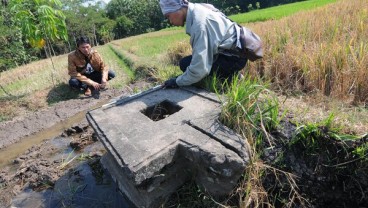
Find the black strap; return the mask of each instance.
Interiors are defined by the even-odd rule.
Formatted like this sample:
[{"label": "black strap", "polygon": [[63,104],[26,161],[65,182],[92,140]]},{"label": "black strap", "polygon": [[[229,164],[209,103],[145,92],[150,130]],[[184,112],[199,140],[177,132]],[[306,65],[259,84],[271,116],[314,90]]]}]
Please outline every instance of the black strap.
[{"label": "black strap", "polygon": [[85,66],[86,68],[89,62],[90,64],[90,58],[89,60],[88,56],[85,56],[85,60],[86,62]]}]

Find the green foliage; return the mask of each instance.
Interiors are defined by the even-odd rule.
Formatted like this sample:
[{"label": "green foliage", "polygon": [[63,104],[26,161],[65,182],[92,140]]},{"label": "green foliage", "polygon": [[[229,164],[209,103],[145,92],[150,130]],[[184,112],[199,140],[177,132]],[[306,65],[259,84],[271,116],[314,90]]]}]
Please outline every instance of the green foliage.
[{"label": "green foliage", "polygon": [[332,124],[332,123],[334,117],[332,113],[328,118],[324,120],[319,123],[312,123],[298,126],[297,130],[296,128],[296,133],[291,144],[297,143],[297,142],[301,141],[305,147],[312,149],[314,149],[317,147],[316,140],[318,138],[325,136],[326,132],[327,134],[330,128],[331,130]]},{"label": "green foliage", "polygon": [[[301,125],[296,129],[296,133],[291,142],[290,145],[300,144],[307,149],[309,153],[314,153],[318,151],[321,147],[321,142],[323,142],[323,139],[328,140],[339,141],[343,142],[351,141],[355,141],[364,137],[360,136],[341,134],[339,134],[339,128],[334,126],[334,114],[331,113],[328,118],[325,119],[318,123],[312,123]],[[364,155],[368,145],[356,147],[355,153],[358,155]]]},{"label": "green foliage", "polygon": [[11,17],[12,17],[8,7],[0,7],[0,43],[1,41],[0,48],[0,72],[5,71],[11,68],[13,68],[36,59],[33,55],[32,50],[25,48],[22,39],[22,35],[20,31],[14,24]]},{"label": "green foliage", "polygon": [[11,10],[15,15],[15,20],[19,25],[25,38],[26,38],[33,47],[42,48],[46,43],[46,41],[52,41],[56,39],[62,39],[67,40],[67,34],[65,22],[65,17],[60,9],[62,5],[60,1],[58,0],[12,0],[10,6],[11,6]]},{"label": "green foliage", "polygon": [[[129,0],[111,0],[107,6],[106,9],[108,17],[117,21],[117,25],[114,29],[116,38],[121,38],[132,35],[137,34],[146,33],[144,32],[160,29],[162,28],[161,24],[164,18],[162,14],[157,1],[155,0],[137,0],[133,1]],[[124,24],[122,23],[128,23],[129,28],[124,28],[124,32],[118,30],[123,26],[128,24]],[[123,15],[126,19],[120,19]]]},{"label": "green foliage", "polygon": [[131,34],[132,30],[134,26],[134,22],[130,19],[124,15],[122,15],[116,19],[116,24],[114,28],[114,33],[115,33],[117,37],[125,37]]},{"label": "green foliage", "polygon": [[[65,14],[66,18],[66,22],[68,33],[70,39],[75,41],[79,36],[84,35],[90,38],[91,42],[96,45],[105,43],[109,42],[114,39],[113,29],[115,25],[115,20],[110,19],[106,17],[106,13],[104,9],[98,4],[94,5],[87,5],[83,4],[84,0],[69,1],[63,0],[63,10]],[[74,45],[74,43],[70,45]]]},{"label": "green foliage", "polygon": [[[251,78],[247,75],[243,80],[233,79],[229,86],[226,82],[222,88],[226,87],[226,91],[223,100],[224,105],[220,117],[221,121],[226,125],[247,136],[247,138],[252,138],[257,136],[255,135],[263,135],[267,137],[267,131],[271,130],[277,127],[280,121],[278,103],[277,98],[264,86],[258,83],[260,81]],[[218,88],[215,85],[214,88]]]},{"label": "green foliage", "polygon": [[[367,161],[368,159],[368,142],[366,142],[360,146],[356,147],[353,151],[352,153],[355,155],[359,156],[358,157]],[[368,135],[364,136],[367,137]]]}]

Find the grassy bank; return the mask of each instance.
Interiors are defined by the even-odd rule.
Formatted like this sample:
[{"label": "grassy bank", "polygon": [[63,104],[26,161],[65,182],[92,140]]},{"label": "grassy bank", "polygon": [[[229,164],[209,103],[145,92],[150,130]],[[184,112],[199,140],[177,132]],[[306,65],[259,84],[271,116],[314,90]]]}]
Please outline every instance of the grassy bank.
[{"label": "grassy bank", "polygon": [[[249,25],[264,39],[265,57],[262,61],[250,64],[250,70],[254,75],[272,82],[272,88],[286,95],[285,100],[288,106],[295,109],[292,105],[297,106],[301,101],[306,102],[309,108],[316,108],[315,112],[311,109],[298,109],[296,115],[316,121],[323,115],[327,117],[326,113],[335,113],[342,126],[346,126],[344,131],[352,133],[363,133],[368,131],[367,127],[363,127],[368,123],[366,116],[367,110],[363,107],[367,105],[368,85],[364,84],[367,76],[368,54],[367,40],[368,30],[367,24],[368,8],[368,2],[363,0],[354,1],[354,4],[344,0],[307,12],[301,12],[295,15],[276,21],[270,21]],[[351,111],[351,116],[349,116],[346,110]],[[315,116],[306,116],[310,112]],[[358,103],[356,107],[351,106]],[[289,102],[289,98],[294,102]]]},{"label": "grassy bank", "polygon": [[[0,75],[0,107],[0,121],[10,120],[14,117],[25,114],[30,111],[36,111],[60,101],[78,97],[79,95],[69,89],[68,84],[69,77],[67,67],[67,54],[66,54],[49,59],[38,61],[3,72]],[[122,60],[106,45],[104,46],[95,47],[103,57],[109,69],[113,69],[116,73],[117,77],[110,82],[110,86],[114,88],[120,88],[126,84],[131,80],[133,75],[128,71],[130,70]]]}]

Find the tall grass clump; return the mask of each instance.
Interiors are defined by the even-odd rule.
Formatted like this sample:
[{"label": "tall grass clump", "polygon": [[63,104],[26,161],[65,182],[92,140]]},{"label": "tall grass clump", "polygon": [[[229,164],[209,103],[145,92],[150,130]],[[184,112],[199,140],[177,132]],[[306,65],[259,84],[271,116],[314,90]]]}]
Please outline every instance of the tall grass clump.
[{"label": "tall grass clump", "polygon": [[[286,176],[292,188],[289,194],[299,199],[300,197],[297,191],[297,187],[293,178],[289,173],[278,170],[262,162],[260,158],[265,148],[273,148],[273,144],[270,138],[269,132],[275,129],[279,124],[282,117],[279,111],[279,103],[275,96],[264,86],[259,84],[261,80],[253,79],[248,74],[243,80],[233,79],[229,84],[225,83],[225,94],[222,98],[223,107],[220,115],[220,119],[222,123],[238,132],[246,139],[249,146],[250,161],[244,173],[243,179],[240,183],[240,186],[236,193],[239,197],[239,207],[273,207],[273,203],[270,199],[266,190],[263,185],[263,176],[266,170],[271,171],[276,175],[282,174]],[[291,205],[295,199],[291,199]],[[215,85],[214,89],[218,89]]]},{"label": "tall grass clump", "polygon": [[257,135],[262,135],[266,134],[266,131],[276,128],[279,122],[278,100],[264,85],[262,85],[258,79],[254,79],[247,75],[244,79],[234,79],[229,83],[224,84],[228,89],[226,90],[223,102],[224,103],[220,117],[220,120],[226,125],[238,132],[239,132],[247,137],[253,137]]},{"label": "tall grass clump", "polygon": [[367,103],[368,86],[366,83],[368,72],[368,28],[368,1],[362,0],[357,0],[353,2],[345,0],[341,0],[335,3],[307,12],[301,12],[295,15],[276,21],[269,21],[252,25],[252,29],[256,31],[262,38],[264,42],[265,54],[262,65],[258,63],[251,64],[252,73],[260,71],[267,78],[272,80],[275,89],[280,89],[284,92],[304,92],[308,93],[315,92],[335,98],[354,98],[355,103]]}]

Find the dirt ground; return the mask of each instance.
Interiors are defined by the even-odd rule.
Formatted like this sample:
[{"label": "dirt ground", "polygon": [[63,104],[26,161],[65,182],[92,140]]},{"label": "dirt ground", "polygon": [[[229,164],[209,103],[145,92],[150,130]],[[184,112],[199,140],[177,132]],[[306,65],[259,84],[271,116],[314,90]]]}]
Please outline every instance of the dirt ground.
[{"label": "dirt ground", "polygon": [[114,89],[110,89],[100,93],[100,99],[95,99],[92,97],[85,97],[81,96],[80,98],[63,101],[44,109],[41,109],[33,113],[30,113],[26,115],[12,119],[12,120],[0,123],[0,150],[12,144],[17,142],[21,139],[27,136],[37,133],[65,120],[80,112],[85,111],[92,108],[107,102],[111,99],[119,96],[123,96],[129,94],[128,90],[122,91]]},{"label": "dirt ground", "polygon": [[[104,188],[102,192],[115,197],[108,201],[108,207],[129,207],[127,206],[120,206],[125,203],[121,196],[116,194],[116,188],[107,173],[103,174],[103,171],[99,164],[99,159],[105,151],[104,147],[97,140],[85,117],[85,112],[117,99],[133,94],[132,89],[144,89],[150,87],[149,83],[139,82],[130,85],[122,90],[109,89],[100,93],[98,98],[81,96],[80,98],[63,101],[49,107],[0,124],[0,153],[15,145],[20,144],[31,136],[43,134],[47,137],[50,131],[54,131],[53,127],[65,121],[78,114],[82,114],[74,119],[64,123],[64,130],[55,135],[49,134],[52,136],[29,147],[26,151],[9,161],[0,160],[0,207],[68,207],[72,206],[93,207],[105,207],[106,204],[98,206],[103,200],[97,203],[97,200],[76,200],[77,193],[79,188],[86,185],[81,193],[86,194],[86,188],[93,186],[94,191],[98,190],[100,194],[94,197],[94,193],[90,193],[89,197],[98,198],[105,195],[101,193],[101,187],[90,185],[97,183],[85,182],[81,182],[83,178],[89,178],[94,181],[101,176],[105,175],[106,180],[110,180],[109,186]],[[73,185],[74,188],[68,187],[61,187],[57,184],[64,184],[63,180],[69,183],[75,180],[79,183]],[[72,197],[61,196],[55,197],[56,190],[68,193]],[[80,162],[85,161],[86,165],[81,165],[75,161]],[[91,174],[84,175],[80,172],[90,172]],[[45,193],[48,200],[45,201]],[[54,191],[50,191],[51,186]]]},{"label": "dirt ground", "polygon": [[[30,147],[5,165],[0,166],[0,207],[132,207],[117,190],[117,186],[108,173],[101,167],[99,159],[105,152],[103,145],[99,142],[84,116],[79,120],[68,123],[66,128],[54,136]],[[265,170],[262,179],[264,187],[269,195],[269,199],[278,207],[368,207],[368,161],[357,157],[351,153],[358,145],[367,144],[368,138],[363,138],[355,142],[343,143],[322,135],[315,138],[316,145],[307,145],[301,140],[292,141],[296,126],[285,121],[281,129],[272,133],[272,149],[267,141],[264,145],[264,151],[261,157],[265,164],[274,167]],[[137,83],[123,90],[108,90],[101,93],[99,99],[92,98],[67,100],[37,112],[0,124],[0,152],[8,149],[12,144],[22,142],[22,138],[40,132],[46,132],[53,126],[77,114],[99,106],[117,98],[132,95],[132,88],[147,89],[148,83]],[[182,198],[177,200],[181,194],[186,195],[187,191],[178,191],[168,202],[165,207],[177,207],[179,200],[182,207],[191,207],[199,205],[193,201],[185,205]],[[195,200],[203,200],[199,204],[206,204],[205,195],[200,194],[201,198]],[[214,207],[213,201],[209,200],[208,205],[199,207]],[[194,184],[189,192],[197,192]],[[290,183],[291,179],[296,183]]]},{"label": "dirt ground", "polygon": [[297,139],[294,137],[296,130],[296,126],[289,122],[282,122],[281,128],[272,133],[271,142],[273,146],[270,148],[269,142],[264,141],[264,151],[261,158],[268,167],[265,170],[263,178],[263,187],[266,189],[270,199],[274,199],[275,207],[283,207],[287,205],[291,207],[308,207],[359,208],[368,207],[368,162],[366,152],[364,152],[365,156],[361,157],[355,153],[357,147],[365,147],[368,143],[368,136],[355,140],[338,140],[330,136],[324,127],[319,127],[319,131],[315,131],[306,139]]}]

